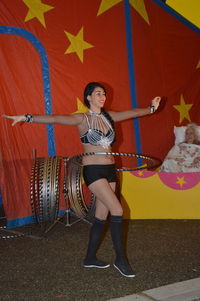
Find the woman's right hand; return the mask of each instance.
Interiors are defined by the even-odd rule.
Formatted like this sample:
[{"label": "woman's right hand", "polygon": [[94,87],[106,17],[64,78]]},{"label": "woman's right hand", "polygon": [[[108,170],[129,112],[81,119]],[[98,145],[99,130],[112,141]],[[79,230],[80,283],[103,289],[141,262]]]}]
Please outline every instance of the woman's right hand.
[{"label": "woman's right hand", "polygon": [[25,121],[25,116],[23,115],[14,116],[6,115],[2,115],[2,117],[13,120],[12,125],[13,127],[16,123],[23,122]]}]

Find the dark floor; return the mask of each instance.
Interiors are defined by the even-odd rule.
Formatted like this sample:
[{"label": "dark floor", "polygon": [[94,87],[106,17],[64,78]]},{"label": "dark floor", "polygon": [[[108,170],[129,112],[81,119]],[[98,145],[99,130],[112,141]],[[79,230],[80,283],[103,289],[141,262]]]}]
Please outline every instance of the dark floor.
[{"label": "dark floor", "polygon": [[[90,225],[84,221],[80,221],[69,227],[58,223],[44,236],[37,225],[19,228],[11,230],[26,233],[26,236],[16,238],[0,239],[0,248],[1,256],[0,271],[1,282],[0,301],[49,301],[53,300],[68,301],[101,301],[123,296],[156,287],[193,278],[200,277],[200,220],[134,220],[125,222],[126,230],[128,229],[127,240],[127,252],[129,260],[137,275],[135,278],[125,278],[112,266],[107,269],[88,269],[83,267],[82,263],[86,250],[87,241]],[[111,262],[115,259],[109,232],[107,232],[98,253],[99,258]],[[10,236],[16,233],[5,233]],[[1,236],[6,232],[1,230]]]}]

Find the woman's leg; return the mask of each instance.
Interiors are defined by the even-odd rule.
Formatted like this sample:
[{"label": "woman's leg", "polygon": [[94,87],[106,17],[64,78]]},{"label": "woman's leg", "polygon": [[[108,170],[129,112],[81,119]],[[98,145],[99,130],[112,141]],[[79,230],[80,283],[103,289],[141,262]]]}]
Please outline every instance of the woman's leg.
[{"label": "woman's leg", "polygon": [[92,226],[90,230],[89,238],[88,247],[85,259],[84,260],[84,267],[89,267],[106,268],[110,266],[110,264],[104,262],[99,260],[97,260],[96,255],[97,250],[100,243],[101,238],[104,231],[105,227],[106,220],[95,218],[95,219]]},{"label": "woman's leg", "polygon": [[[96,254],[102,235],[104,231],[107,218],[109,212],[109,208],[98,198],[99,192],[98,194],[97,190],[102,190],[102,187],[107,186],[106,190],[108,194],[110,194],[110,190],[113,189],[111,192],[113,196],[113,191],[115,188],[115,183],[112,184],[112,189],[106,179],[100,179],[89,186],[90,190],[96,195],[96,204],[95,219],[93,224],[90,230],[88,246],[87,252],[86,256],[84,260],[84,266],[87,267],[92,267],[105,268],[109,266],[107,263],[100,261],[96,259]],[[119,208],[116,212],[121,212]],[[97,182],[101,182],[99,183],[95,184]],[[98,188],[100,185],[100,189]],[[116,198],[114,194],[115,200]],[[121,204],[120,207],[121,209]]]},{"label": "woman's leg", "polygon": [[[108,214],[109,211],[111,215],[123,215],[123,210],[121,205],[115,193],[115,189],[116,183],[108,183],[107,179],[102,178],[90,184],[88,188],[90,189],[93,194],[97,197],[99,206],[97,207],[96,208],[95,216],[98,218],[106,218]],[[106,212],[106,217],[105,214],[105,210]]]},{"label": "woman's leg", "polygon": [[107,216],[109,210],[111,214],[110,221],[111,238],[112,237],[114,247],[116,254],[116,258],[114,266],[120,271],[120,273],[127,277],[133,277],[135,276],[126,258],[124,251],[122,239],[122,224],[123,220],[122,218],[123,210],[119,201],[114,193],[115,189],[116,183],[108,183],[106,179],[101,179],[96,181],[89,186],[90,190],[98,197],[98,205],[96,209],[96,215],[95,213],[96,218],[100,218],[105,219]]},{"label": "woman's leg", "polygon": [[112,215],[110,217],[110,227],[111,235],[113,242],[114,247],[116,254],[116,258],[114,263],[114,267],[119,270],[119,272],[123,275],[127,277],[134,277],[135,275],[130,265],[129,264],[125,254],[122,237],[123,237],[123,220],[122,216]]}]

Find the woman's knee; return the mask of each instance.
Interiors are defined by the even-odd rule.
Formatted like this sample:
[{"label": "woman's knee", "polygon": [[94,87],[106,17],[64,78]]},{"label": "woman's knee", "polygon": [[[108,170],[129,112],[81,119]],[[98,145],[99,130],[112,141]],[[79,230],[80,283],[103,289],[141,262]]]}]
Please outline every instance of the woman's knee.
[{"label": "woman's knee", "polygon": [[121,205],[119,206],[118,206],[114,208],[113,207],[110,211],[111,215],[122,216],[123,214],[123,209]]},{"label": "woman's knee", "polygon": [[98,199],[96,199],[96,205],[95,216],[98,218],[103,219],[107,219],[108,213],[109,213],[109,209]]},{"label": "woman's knee", "polygon": [[123,214],[123,209],[120,203],[112,203],[112,205],[106,208],[104,205],[97,202],[96,207],[95,217],[99,218],[100,219],[107,219],[108,214],[110,213],[112,215],[122,216]]},{"label": "woman's knee", "polygon": [[95,215],[95,217],[101,220],[107,220],[108,214],[109,213],[106,214],[102,212],[96,212]]}]

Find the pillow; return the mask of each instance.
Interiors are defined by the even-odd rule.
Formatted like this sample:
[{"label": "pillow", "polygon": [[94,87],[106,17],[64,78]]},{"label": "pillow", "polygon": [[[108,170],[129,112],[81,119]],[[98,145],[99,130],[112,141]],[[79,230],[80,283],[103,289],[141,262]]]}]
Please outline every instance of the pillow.
[{"label": "pillow", "polygon": [[185,134],[186,126],[182,126],[178,127],[174,126],[175,143],[176,144],[178,144],[184,141],[185,139]]},{"label": "pillow", "polygon": [[[185,134],[186,126],[179,126],[181,127],[174,126],[175,143],[176,144],[178,144],[184,141],[185,139]],[[198,137],[200,137],[200,126],[197,126],[197,129]]]}]

